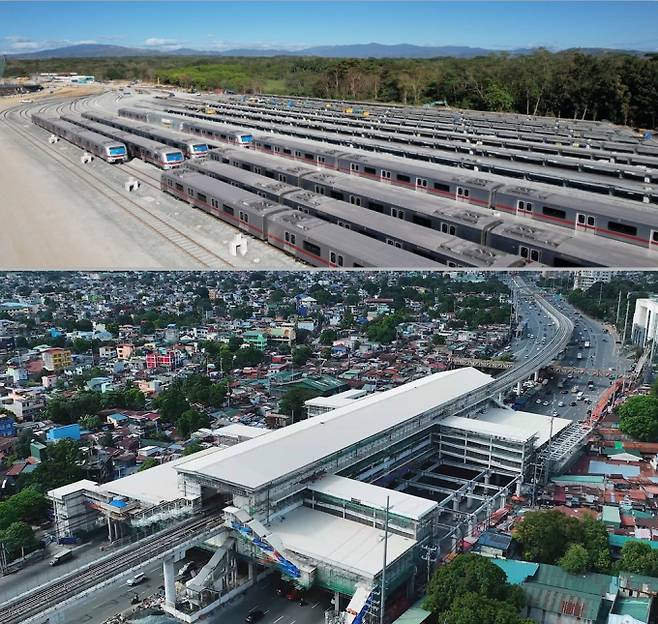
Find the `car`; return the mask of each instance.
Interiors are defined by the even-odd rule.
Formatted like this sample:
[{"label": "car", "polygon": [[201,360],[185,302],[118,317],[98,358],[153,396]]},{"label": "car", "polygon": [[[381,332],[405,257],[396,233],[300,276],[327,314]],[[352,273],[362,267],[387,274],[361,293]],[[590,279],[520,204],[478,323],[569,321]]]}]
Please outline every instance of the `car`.
[{"label": "car", "polygon": [[544,401],[543,404],[543,406],[548,406],[549,404],[549,402],[548,401]]},{"label": "car", "polygon": [[558,403],[558,407],[564,407],[564,401],[559,401]]},{"label": "car", "polygon": [[293,587],[287,592],[286,596],[287,600],[292,601],[296,600],[300,600],[302,597],[301,593],[297,588]]},{"label": "car", "polygon": [[244,621],[248,624],[252,624],[262,619],[265,615],[263,611],[259,609],[253,609],[246,616]]},{"label": "car", "polygon": [[577,406],[577,402],[575,401],[571,401],[570,404],[571,407]]},{"label": "car", "polygon": [[135,586],[139,584],[145,580],[146,578],[144,574],[145,573],[138,573],[133,577],[127,580],[127,585],[132,586],[130,587]]},{"label": "car", "polygon": [[542,403],[541,399],[537,399],[536,402],[536,404],[540,405]]}]

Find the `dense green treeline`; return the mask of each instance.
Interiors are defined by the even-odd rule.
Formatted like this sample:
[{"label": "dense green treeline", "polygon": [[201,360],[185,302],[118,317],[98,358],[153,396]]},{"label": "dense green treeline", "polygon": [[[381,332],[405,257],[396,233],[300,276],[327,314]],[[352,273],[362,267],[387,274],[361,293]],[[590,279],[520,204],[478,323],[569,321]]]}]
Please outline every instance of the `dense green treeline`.
[{"label": "dense green treeline", "polygon": [[658,54],[639,55],[627,53],[589,54],[577,51],[554,53],[538,50],[529,55],[513,56],[503,53],[468,59],[450,57],[434,59],[335,59],[312,57],[241,58],[170,56],[100,59],[8,60],[7,75],[14,76],[43,71],[72,71],[95,75],[100,79],[130,79],[153,80],[186,88],[209,89],[221,88],[250,93],[267,93],[418,104],[445,99],[450,106],[477,109],[609,121],[641,127],[656,128],[658,101]]}]

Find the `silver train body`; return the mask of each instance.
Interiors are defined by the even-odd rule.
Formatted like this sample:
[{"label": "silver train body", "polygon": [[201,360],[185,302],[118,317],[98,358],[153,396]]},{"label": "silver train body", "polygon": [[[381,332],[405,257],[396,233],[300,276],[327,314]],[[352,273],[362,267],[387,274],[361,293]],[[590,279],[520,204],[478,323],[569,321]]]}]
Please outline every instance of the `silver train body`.
[{"label": "silver train body", "polygon": [[120,117],[140,122],[159,125],[179,131],[197,135],[204,138],[211,138],[219,142],[228,143],[242,147],[250,147],[253,142],[253,134],[241,127],[237,127],[223,124],[216,126],[212,135],[199,132],[189,128],[186,120],[163,112],[148,109],[134,108],[120,108],[117,113]]},{"label": "silver train body", "polygon": [[182,169],[163,173],[161,179],[162,190],[300,259],[316,267],[336,267],[353,268],[358,267],[437,268],[437,263],[422,257],[385,244],[318,218],[276,203],[194,171]]},{"label": "silver train body", "polygon": [[172,131],[165,128],[157,128],[144,124],[123,119],[112,115],[93,112],[83,112],[82,117],[89,120],[111,126],[111,127],[162,143],[181,150],[187,159],[205,158],[209,150],[209,146],[205,141],[201,141],[189,138],[183,134]]},{"label": "silver train body", "polygon": [[381,220],[382,216],[430,230],[432,234],[439,233],[456,237],[534,262],[556,267],[577,266],[615,266],[638,267],[656,266],[658,259],[655,250],[630,246],[625,243],[602,238],[585,231],[571,231],[550,223],[540,223],[520,216],[406,190],[395,186],[381,184],[339,172],[319,171],[314,167],[293,163],[265,154],[226,147],[214,150],[206,164],[207,175],[213,175],[212,165],[215,160],[233,168],[215,169],[215,174],[225,180],[232,179],[238,184],[249,184],[253,190],[271,199],[285,203],[284,194],[291,189],[302,188],[339,201],[343,207],[359,208],[362,212],[373,213]]},{"label": "silver train body", "polygon": [[[397,141],[392,141],[390,137],[378,140],[367,135],[378,136],[378,132],[374,131],[353,136],[345,133],[341,125],[327,126],[324,130],[317,130],[313,124],[308,128],[271,122],[262,122],[241,118],[235,118],[230,120],[262,131],[286,135],[299,142],[314,141],[331,144],[345,148],[357,148],[365,152],[373,152],[400,157],[412,161],[430,163],[452,168],[454,173],[465,170],[481,171],[492,174],[562,187],[567,187],[619,198],[658,204],[658,170],[589,161],[585,163],[572,158],[517,152],[517,162],[513,157],[515,152],[501,148],[496,152],[501,154],[499,158],[483,157],[457,154],[453,151],[439,151],[435,142],[430,141],[426,147],[411,145],[405,137],[399,137]],[[217,124],[217,117],[190,110],[169,108],[165,111],[173,115],[194,117]],[[257,137],[254,142],[259,146]]]},{"label": "silver train body", "polygon": [[449,234],[431,230],[407,221],[402,221],[391,216],[382,215],[332,198],[280,182],[269,180],[263,176],[215,161],[207,161],[200,163],[188,163],[187,168],[268,199],[317,217],[351,231],[357,232],[396,248],[405,250],[450,267],[513,268],[526,266],[530,260],[496,250]]},{"label": "silver train body", "polygon": [[52,117],[36,114],[32,114],[33,123],[110,163],[119,163],[127,161],[128,155],[126,146],[121,142],[110,139],[101,134],[84,129],[74,124]]},{"label": "silver train body", "polygon": [[79,116],[67,115],[61,119],[122,142],[126,145],[129,157],[143,160],[165,170],[178,167],[184,162],[185,158],[182,151],[152,140],[119,130],[103,124]]}]

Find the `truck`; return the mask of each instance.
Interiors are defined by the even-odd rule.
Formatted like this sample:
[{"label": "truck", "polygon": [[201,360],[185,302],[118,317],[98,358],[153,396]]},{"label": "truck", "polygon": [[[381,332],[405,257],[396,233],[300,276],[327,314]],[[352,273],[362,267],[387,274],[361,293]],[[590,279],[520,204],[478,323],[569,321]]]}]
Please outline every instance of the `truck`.
[{"label": "truck", "polygon": [[73,552],[71,549],[63,549],[54,554],[52,558],[49,563],[49,565],[54,566],[59,565],[59,564],[72,558]]},{"label": "truck", "polygon": [[578,352],[576,357],[577,357],[578,360],[580,360],[584,357],[583,356],[581,352]]},{"label": "truck", "polygon": [[585,341],[584,343],[584,347],[586,348],[590,348],[590,341]]}]

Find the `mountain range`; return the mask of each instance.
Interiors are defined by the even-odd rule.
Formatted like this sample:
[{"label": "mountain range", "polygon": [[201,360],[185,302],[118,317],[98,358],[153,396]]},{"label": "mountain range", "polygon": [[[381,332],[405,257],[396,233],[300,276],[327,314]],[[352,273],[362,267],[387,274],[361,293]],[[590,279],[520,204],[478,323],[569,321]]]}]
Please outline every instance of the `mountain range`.
[{"label": "mountain range", "polygon": [[[180,56],[216,56],[220,57],[239,56],[243,57],[304,56],[311,56],[341,58],[415,58],[452,57],[469,58],[499,52],[499,50],[464,46],[421,46],[410,44],[387,45],[376,43],[310,47],[296,50],[244,48],[218,51],[181,48],[166,50],[98,44],[82,44],[32,52],[7,55],[8,58],[23,59],[76,58],[96,58],[175,55]],[[521,48],[507,51],[511,55],[526,54],[533,51],[529,48]]]}]

